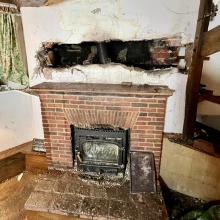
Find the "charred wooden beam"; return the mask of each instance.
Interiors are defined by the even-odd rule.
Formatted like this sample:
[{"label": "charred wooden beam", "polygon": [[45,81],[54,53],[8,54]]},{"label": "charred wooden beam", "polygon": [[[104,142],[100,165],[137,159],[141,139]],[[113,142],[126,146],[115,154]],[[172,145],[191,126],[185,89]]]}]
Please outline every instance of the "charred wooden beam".
[{"label": "charred wooden beam", "polygon": [[203,57],[208,56],[217,52],[220,51],[220,25],[218,25],[218,26],[203,34],[203,39],[202,41],[203,43],[201,51],[201,54]]},{"label": "charred wooden beam", "polygon": [[186,92],[185,118],[183,132],[183,137],[187,140],[192,139],[194,132],[195,123],[196,119],[197,111],[197,107],[199,95],[200,84],[202,72],[203,64],[203,58],[201,55],[202,46],[203,40],[203,34],[208,31],[208,29],[210,18],[212,6],[212,0],[200,0],[200,6],[199,11],[196,31],[193,51],[192,60],[189,70],[188,74],[188,78]]}]

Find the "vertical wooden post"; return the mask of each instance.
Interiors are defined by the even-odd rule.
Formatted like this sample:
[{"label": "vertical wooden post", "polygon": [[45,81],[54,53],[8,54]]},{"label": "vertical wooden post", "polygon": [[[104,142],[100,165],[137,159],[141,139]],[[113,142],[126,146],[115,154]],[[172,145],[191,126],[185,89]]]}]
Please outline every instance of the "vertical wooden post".
[{"label": "vertical wooden post", "polygon": [[208,31],[209,22],[210,20],[210,16],[212,5],[212,0],[200,0],[200,5],[197,23],[196,33],[195,36],[193,52],[191,65],[190,66],[188,74],[188,78],[186,92],[185,118],[183,131],[183,135],[184,139],[188,140],[192,139],[194,132],[196,118],[197,112],[197,107],[199,91],[200,84],[203,66],[203,57],[201,56],[201,52],[203,37],[203,33]]}]

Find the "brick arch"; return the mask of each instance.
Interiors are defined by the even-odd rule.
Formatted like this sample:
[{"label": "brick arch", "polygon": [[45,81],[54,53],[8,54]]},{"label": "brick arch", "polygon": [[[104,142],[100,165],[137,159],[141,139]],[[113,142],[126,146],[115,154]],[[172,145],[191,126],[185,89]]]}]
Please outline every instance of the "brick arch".
[{"label": "brick arch", "polygon": [[136,122],[139,114],[139,112],[116,111],[107,110],[101,111],[103,110],[89,110],[69,109],[64,109],[65,116],[69,124],[71,124],[78,127],[84,127],[84,128],[88,127],[92,127],[99,124],[102,125],[109,125],[116,128],[131,129],[132,129]]}]

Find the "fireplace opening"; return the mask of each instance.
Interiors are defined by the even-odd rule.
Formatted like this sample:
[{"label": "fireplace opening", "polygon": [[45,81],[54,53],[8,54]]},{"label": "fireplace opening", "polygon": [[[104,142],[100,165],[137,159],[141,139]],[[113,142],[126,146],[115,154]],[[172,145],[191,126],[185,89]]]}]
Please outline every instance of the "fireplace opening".
[{"label": "fireplace opening", "polygon": [[72,144],[74,164],[77,168],[78,171],[80,171],[92,174],[102,174],[102,173],[115,175],[122,174],[124,175],[127,163],[127,159],[129,147],[129,130],[118,129],[106,128],[101,128],[99,127],[90,129],[86,128],[80,128],[71,126],[72,134]]}]

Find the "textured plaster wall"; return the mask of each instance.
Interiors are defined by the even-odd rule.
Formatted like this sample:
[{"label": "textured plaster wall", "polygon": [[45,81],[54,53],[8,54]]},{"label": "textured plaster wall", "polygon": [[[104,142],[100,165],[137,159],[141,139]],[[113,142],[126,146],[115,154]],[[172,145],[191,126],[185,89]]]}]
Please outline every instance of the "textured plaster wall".
[{"label": "textured plaster wall", "polygon": [[96,0],[90,1],[68,0],[61,3],[43,7],[23,7],[21,8],[28,62],[28,67],[30,78],[30,84],[35,85],[45,81],[60,82],[77,82],[110,83],[132,82],[136,84],[149,84],[166,85],[175,90],[174,95],[168,99],[165,128],[165,132],[172,132],[181,133],[183,125],[185,98],[185,87],[187,76],[179,73],[175,68],[167,70],[153,72],[140,70],[126,67],[121,65],[106,65],[101,67],[96,65],[86,66],[78,66],[72,69],[65,69],[52,71],[48,70],[36,73],[36,68],[38,65],[35,55],[42,42],[46,41],[68,43],[79,43],[83,41],[99,41],[115,39],[125,40],[139,40],[178,36],[182,37],[182,44],[193,41],[199,4],[199,0],[192,1],[188,0],[184,1],[178,0],[139,0],[135,1],[123,0]]},{"label": "textured plaster wall", "polygon": [[220,174],[219,170],[220,162],[220,158],[216,158],[214,157],[189,148],[175,143],[170,142],[167,138],[164,138],[163,147],[162,157],[161,162],[160,174],[168,187],[174,190],[190,196],[202,199],[209,200],[218,200],[220,197]]},{"label": "textured plaster wall", "polygon": [[16,91],[7,91],[0,93],[0,104],[1,102],[0,109],[0,151],[2,151],[33,140],[33,138],[43,138],[42,120],[41,116],[40,107],[40,102],[38,97],[27,94],[22,92]]}]

